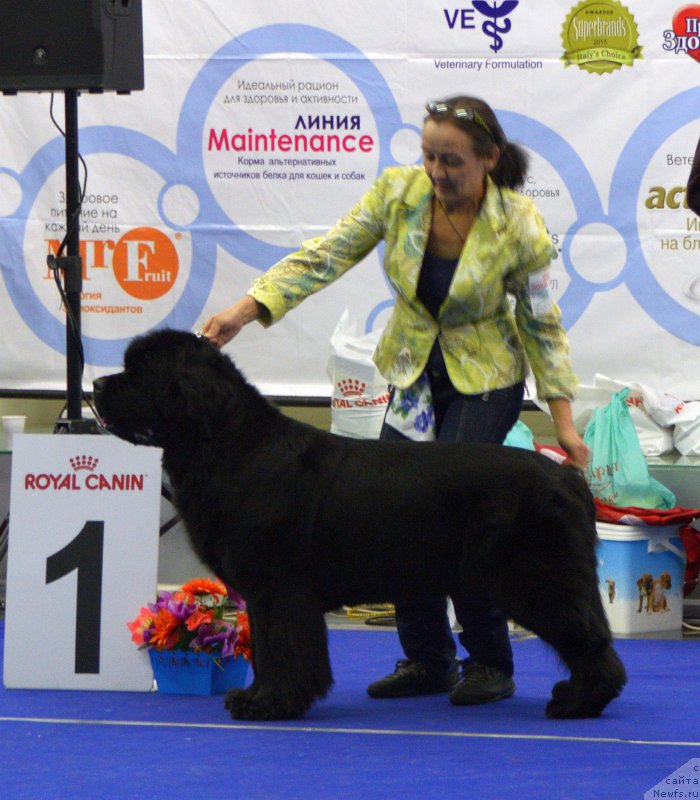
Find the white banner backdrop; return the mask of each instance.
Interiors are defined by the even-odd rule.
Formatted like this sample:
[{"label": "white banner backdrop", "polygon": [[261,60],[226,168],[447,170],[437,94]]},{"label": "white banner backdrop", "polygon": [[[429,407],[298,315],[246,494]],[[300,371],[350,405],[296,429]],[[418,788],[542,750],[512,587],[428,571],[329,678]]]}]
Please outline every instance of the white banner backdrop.
[{"label": "white banner backdrop", "polygon": [[[81,230],[84,279],[82,309],[86,389],[97,375],[117,369],[129,338],[159,325],[196,329],[206,317],[241,297],[253,279],[303,239],[321,232],[351,207],[385,166],[420,160],[419,135],[425,101],[464,92],[483,97],[495,108],[510,138],[525,145],[532,158],[526,189],[542,210],[559,252],[550,277],[572,341],[576,370],[583,384],[599,373],[693,398],[700,398],[700,221],[685,206],[685,188],[700,130],[700,5],[608,0],[509,0],[448,4],[427,0],[356,0],[351,6],[311,0],[238,4],[230,0],[148,1],[144,2],[145,90],[128,96],[84,94],[79,99],[80,146],[88,171]],[[65,317],[45,260],[65,235],[64,142],[49,119],[48,93],[0,97],[0,264],[5,290],[0,298],[0,389],[64,388]],[[227,349],[250,379],[271,395],[330,396],[326,367],[330,336],[346,307],[370,331],[384,324],[394,299],[380,268],[381,248],[334,285],[310,299],[271,330],[249,325]],[[54,99],[54,114],[62,121],[62,94]]]}]

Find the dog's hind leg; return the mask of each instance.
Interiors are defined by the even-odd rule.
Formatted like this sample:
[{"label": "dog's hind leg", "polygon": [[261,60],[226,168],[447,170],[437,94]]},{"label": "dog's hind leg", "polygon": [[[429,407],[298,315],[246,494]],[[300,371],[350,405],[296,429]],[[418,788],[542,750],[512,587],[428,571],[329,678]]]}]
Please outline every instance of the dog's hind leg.
[{"label": "dog's hind leg", "polygon": [[554,648],[571,673],[570,679],[558,683],[554,686],[551,699],[546,708],[547,717],[556,718],[583,718],[599,716],[608,703],[620,694],[627,680],[625,670],[613,647],[608,623],[598,589],[595,571],[583,569],[584,575],[579,574],[574,580],[559,576],[551,576],[544,589],[541,584],[536,600],[528,604],[521,596],[521,602],[511,608],[513,618]]},{"label": "dog's hind leg", "polygon": [[469,542],[460,565],[460,586],[485,595],[508,616],[553,647],[570,671],[570,679],[556,684],[546,710],[547,715],[554,718],[582,718],[599,716],[608,703],[620,694],[627,680],[625,670],[612,645],[612,637],[599,590],[596,551],[597,539],[595,506],[585,482],[573,471],[561,470],[558,483],[544,485],[521,498],[520,506],[494,494],[489,510],[488,524],[482,527],[478,540]]},{"label": "dog's hind leg", "polygon": [[325,619],[317,598],[309,583],[302,578],[291,577],[247,599],[251,628],[254,681],[246,690],[234,689],[227,692],[225,704],[234,719],[261,720],[294,719],[304,715],[315,700],[326,695],[333,682],[328,650]]},{"label": "dog's hind leg", "polygon": [[547,717],[556,718],[582,718],[599,716],[607,705],[620,694],[627,681],[626,671],[614,648],[607,618],[598,588],[596,572],[592,569],[585,586],[577,585],[578,595],[568,594],[570,612],[561,615],[559,625],[550,633],[543,631],[541,636],[554,647],[571,672],[570,679],[554,685],[551,699],[546,708]]},{"label": "dog's hind leg", "polygon": [[571,679],[556,683],[552,690],[552,698],[546,706],[546,715],[551,718],[586,718],[599,716],[608,704],[621,693],[627,679],[624,667],[612,645],[609,641],[597,649],[563,657],[571,671]]}]

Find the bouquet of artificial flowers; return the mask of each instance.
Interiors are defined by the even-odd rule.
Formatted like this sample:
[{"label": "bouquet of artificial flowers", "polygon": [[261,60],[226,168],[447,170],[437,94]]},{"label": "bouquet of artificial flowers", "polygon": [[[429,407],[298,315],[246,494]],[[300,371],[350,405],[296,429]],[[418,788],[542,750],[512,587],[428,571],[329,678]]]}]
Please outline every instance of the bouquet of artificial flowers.
[{"label": "bouquet of artificial flowers", "polygon": [[[132,634],[132,640],[141,648],[160,650],[191,650],[195,652],[215,652],[223,658],[229,656],[242,656],[249,661],[251,657],[249,621],[242,598],[217,579],[200,578],[190,581],[174,592],[163,591],[159,592],[155,603],[150,603],[141,609],[137,617],[127,625]],[[224,619],[224,604],[228,596],[232,599],[235,607],[235,616],[231,619]]]}]

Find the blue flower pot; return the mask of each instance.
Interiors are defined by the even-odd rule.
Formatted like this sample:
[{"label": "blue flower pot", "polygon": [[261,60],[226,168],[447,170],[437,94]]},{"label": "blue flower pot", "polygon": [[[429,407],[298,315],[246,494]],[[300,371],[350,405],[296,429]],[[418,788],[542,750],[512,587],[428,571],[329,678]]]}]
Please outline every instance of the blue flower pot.
[{"label": "blue flower pot", "polygon": [[205,696],[225,693],[231,688],[242,688],[245,684],[249,664],[242,656],[221,658],[220,654],[212,653],[170,650],[162,651],[150,649],[149,655],[158,691],[162,693]]}]

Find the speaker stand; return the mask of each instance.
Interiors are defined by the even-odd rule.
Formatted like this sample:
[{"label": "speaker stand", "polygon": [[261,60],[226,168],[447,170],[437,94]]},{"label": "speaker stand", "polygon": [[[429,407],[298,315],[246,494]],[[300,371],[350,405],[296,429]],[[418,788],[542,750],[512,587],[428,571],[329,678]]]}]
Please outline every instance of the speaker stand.
[{"label": "speaker stand", "polygon": [[58,267],[63,277],[66,308],[66,418],[57,419],[53,433],[98,433],[97,421],[82,418],[82,385],[84,362],[81,327],[81,298],[83,281],[82,260],[80,253],[80,214],[82,202],[79,170],[78,91],[74,89],[65,89],[65,160],[66,182],[66,256],[56,259]]}]

